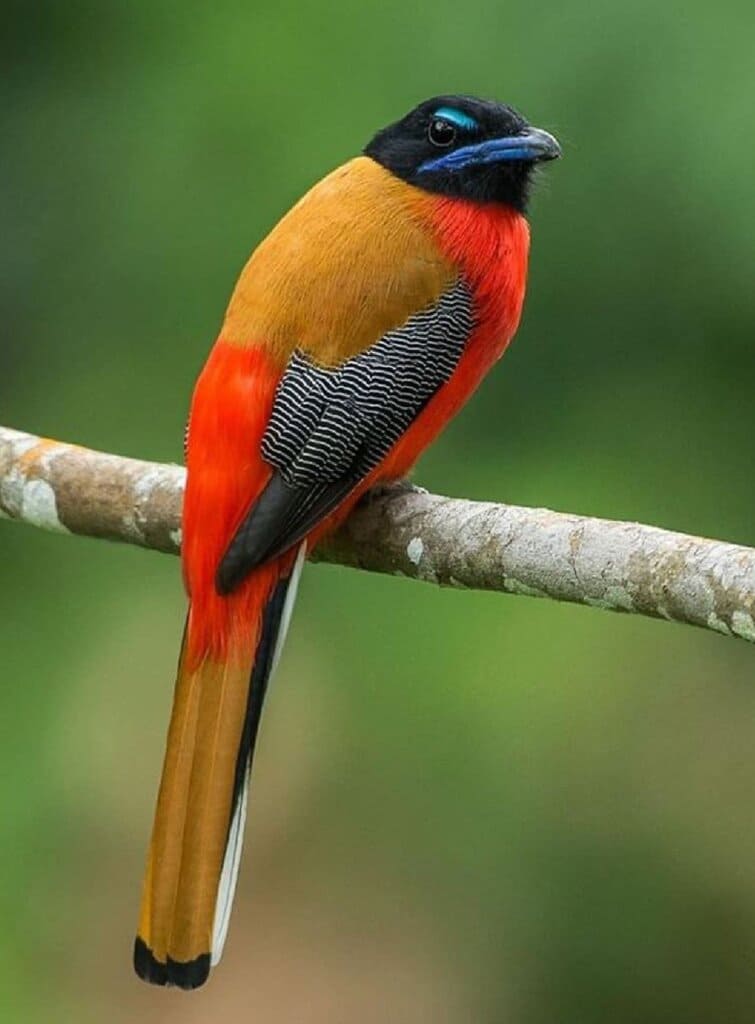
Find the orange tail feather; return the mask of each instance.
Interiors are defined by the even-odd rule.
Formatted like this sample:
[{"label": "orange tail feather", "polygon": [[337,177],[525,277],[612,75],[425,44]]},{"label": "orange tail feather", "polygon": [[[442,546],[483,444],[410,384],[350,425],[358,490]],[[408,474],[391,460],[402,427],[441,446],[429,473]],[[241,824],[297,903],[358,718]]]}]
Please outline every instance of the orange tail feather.
[{"label": "orange tail feather", "polygon": [[191,649],[191,611],[180,658],[165,759],[143,889],[141,912],[134,952],[134,967],[141,978],[156,984],[193,988],[203,984],[222,951],[235,884],[243,832],[249,767],[268,679],[282,641],[301,566],[301,558],[292,574],[278,582],[264,604],[243,648],[232,651],[222,660],[208,656],[197,663],[185,653]]}]

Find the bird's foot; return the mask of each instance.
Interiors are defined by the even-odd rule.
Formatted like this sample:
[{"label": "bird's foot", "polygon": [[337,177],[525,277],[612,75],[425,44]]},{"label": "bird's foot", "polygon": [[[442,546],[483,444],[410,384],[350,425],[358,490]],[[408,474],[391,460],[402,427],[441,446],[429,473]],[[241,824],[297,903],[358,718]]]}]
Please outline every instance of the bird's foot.
[{"label": "bird's foot", "polygon": [[379,482],[365,494],[364,501],[369,504],[384,498],[397,497],[407,494],[413,493],[426,494],[427,490],[412,483],[409,478],[405,477],[396,480],[384,481]]}]

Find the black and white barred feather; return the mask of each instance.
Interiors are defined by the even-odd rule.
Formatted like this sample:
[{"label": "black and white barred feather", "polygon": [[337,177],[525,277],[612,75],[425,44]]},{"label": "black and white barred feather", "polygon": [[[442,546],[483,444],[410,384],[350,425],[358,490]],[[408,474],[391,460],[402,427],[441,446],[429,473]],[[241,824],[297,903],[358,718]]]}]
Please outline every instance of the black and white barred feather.
[{"label": "black and white barred feather", "polygon": [[366,350],[335,367],[318,366],[308,355],[298,350],[291,358],[277,388],[272,413],[261,444],[262,457],[275,469],[272,479],[237,532],[218,572],[218,588],[226,593],[239,583],[254,567],[295,545],[380,463],[436,393],[452,377],[474,327],[473,293],[461,278],[431,306],[413,315],[400,327],[388,332]]},{"label": "black and white barred feather", "polygon": [[361,480],[379,463],[435,393],[453,375],[473,326],[472,295],[461,279],[432,306],[412,316],[403,326],[391,331],[366,350],[335,368],[320,367],[299,350],[294,354],[278,386],[270,420],[262,441],[262,457],[277,469],[289,486],[319,488],[347,474]]}]

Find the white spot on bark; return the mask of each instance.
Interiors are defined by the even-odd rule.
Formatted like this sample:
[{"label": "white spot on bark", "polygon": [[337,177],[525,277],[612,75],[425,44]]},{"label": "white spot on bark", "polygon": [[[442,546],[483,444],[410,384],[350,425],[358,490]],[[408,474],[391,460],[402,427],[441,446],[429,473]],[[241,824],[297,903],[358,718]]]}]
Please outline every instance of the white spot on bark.
[{"label": "white spot on bark", "polygon": [[18,436],[11,441],[14,462],[19,461],[21,457],[34,448],[39,444],[39,438],[34,436]]},{"label": "white spot on bark", "polygon": [[726,622],[720,618],[712,611],[707,618],[707,624],[710,629],[717,631],[722,634],[728,636],[731,632]]},{"label": "white spot on bark", "polygon": [[424,545],[422,539],[419,537],[412,538],[407,546],[407,556],[414,565],[419,565],[421,559],[424,551]]},{"label": "white spot on bark", "polygon": [[755,622],[750,614],[739,610],[735,610],[732,616],[732,630],[739,636],[751,642],[755,642]]},{"label": "white spot on bark", "polygon": [[46,481],[39,479],[32,479],[24,483],[21,496],[21,518],[27,522],[44,529],[65,533],[69,532],[60,521],[58,515],[54,490]]},{"label": "white spot on bark", "polygon": [[141,473],[134,481],[134,490],[135,500],[137,505],[149,499],[156,487],[165,482],[165,477],[159,466],[155,466]]},{"label": "white spot on bark", "polygon": [[142,535],[133,512],[131,511],[123,515],[122,522],[124,534],[129,537],[140,540]]}]

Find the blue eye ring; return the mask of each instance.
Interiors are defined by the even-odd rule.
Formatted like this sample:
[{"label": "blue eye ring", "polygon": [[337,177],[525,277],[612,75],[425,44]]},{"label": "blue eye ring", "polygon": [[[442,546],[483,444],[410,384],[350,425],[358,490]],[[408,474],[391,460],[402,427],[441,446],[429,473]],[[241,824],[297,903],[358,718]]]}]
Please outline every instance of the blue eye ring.
[{"label": "blue eye ring", "polygon": [[438,148],[447,148],[455,143],[457,136],[457,129],[451,122],[441,117],[433,116],[428,126],[427,134],[429,140],[432,145]]}]

